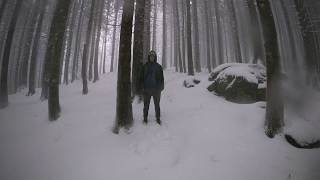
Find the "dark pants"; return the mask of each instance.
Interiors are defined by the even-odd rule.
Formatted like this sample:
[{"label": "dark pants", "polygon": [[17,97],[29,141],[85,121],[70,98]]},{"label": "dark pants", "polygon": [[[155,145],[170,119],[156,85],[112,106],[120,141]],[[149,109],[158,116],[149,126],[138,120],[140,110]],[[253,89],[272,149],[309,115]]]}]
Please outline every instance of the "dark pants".
[{"label": "dark pants", "polygon": [[145,92],[144,95],[144,118],[147,119],[148,115],[149,107],[151,99],[152,96],[153,98],[155,108],[156,118],[159,119],[160,119],[160,104],[161,92],[157,92],[153,93]]}]

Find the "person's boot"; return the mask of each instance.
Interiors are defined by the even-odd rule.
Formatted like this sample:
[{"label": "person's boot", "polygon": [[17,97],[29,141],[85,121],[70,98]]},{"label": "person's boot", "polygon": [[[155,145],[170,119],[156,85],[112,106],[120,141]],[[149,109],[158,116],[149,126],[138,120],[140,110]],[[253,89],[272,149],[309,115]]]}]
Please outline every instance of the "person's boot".
[{"label": "person's boot", "polygon": [[157,118],[156,122],[160,125],[161,125],[161,121],[160,118]]}]

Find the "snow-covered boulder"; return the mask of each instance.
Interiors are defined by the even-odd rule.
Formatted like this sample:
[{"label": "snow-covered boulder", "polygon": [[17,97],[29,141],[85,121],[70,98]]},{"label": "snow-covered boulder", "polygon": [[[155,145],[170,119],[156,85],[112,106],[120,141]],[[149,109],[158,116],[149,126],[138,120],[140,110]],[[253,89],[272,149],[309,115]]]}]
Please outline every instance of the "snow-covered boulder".
[{"label": "snow-covered boulder", "polygon": [[238,103],[251,103],[261,101],[265,101],[266,93],[266,69],[263,65],[255,64],[230,63],[229,63],[218,66],[209,76],[209,81],[213,81],[211,85],[207,88],[210,92],[214,92],[218,95],[226,98],[226,100]]},{"label": "snow-covered boulder", "polygon": [[193,87],[201,82],[199,81],[201,80],[196,79],[193,77],[187,77],[189,78],[183,81],[183,86],[187,88],[189,88]]}]

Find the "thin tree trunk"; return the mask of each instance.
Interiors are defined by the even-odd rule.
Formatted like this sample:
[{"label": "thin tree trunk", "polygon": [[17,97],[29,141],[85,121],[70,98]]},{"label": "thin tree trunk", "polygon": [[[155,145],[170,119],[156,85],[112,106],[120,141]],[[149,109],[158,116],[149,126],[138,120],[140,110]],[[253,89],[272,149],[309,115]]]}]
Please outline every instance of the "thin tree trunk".
[{"label": "thin tree trunk", "polygon": [[112,44],[111,61],[110,68],[110,72],[113,72],[114,70],[115,53],[116,39],[117,26],[118,16],[119,6],[119,2],[116,0],[115,1],[114,7],[115,15],[114,23],[113,27]]},{"label": "thin tree trunk", "polygon": [[224,63],[223,48],[223,33],[221,27],[221,20],[219,8],[219,1],[213,0],[213,5],[215,10],[214,13],[215,11],[216,22],[217,28],[216,26],[217,31],[218,45],[217,58],[218,56],[218,63],[219,65]]},{"label": "thin tree trunk", "polygon": [[240,42],[238,27],[238,22],[236,14],[236,10],[235,7],[234,2],[233,0],[229,0],[229,3],[228,3],[230,7],[229,8],[231,16],[232,31],[234,40],[235,50],[235,54],[236,62],[241,63],[242,63],[241,45]]},{"label": "thin tree trunk", "polygon": [[151,10],[151,0],[145,0],[145,16],[144,35],[144,56],[143,61],[144,63],[147,62],[148,52],[149,54],[150,48],[151,39],[150,30],[150,26]]},{"label": "thin tree trunk", "polygon": [[163,40],[162,49],[162,65],[163,69],[166,69],[167,67],[167,59],[166,61],[167,57],[167,18],[166,16],[167,12],[166,1],[168,0],[163,0],[163,38],[162,42]]},{"label": "thin tree trunk", "polygon": [[144,50],[143,45],[144,26],[145,6],[145,0],[138,0],[136,1],[135,20],[134,38],[133,55],[133,61],[132,86],[132,92],[133,96],[138,95],[140,94],[139,89],[139,82],[140,68],[142,64]]},{"label": "thin tree trunk", "polygon": [[211,73],[212,72],[211,67],[211,59],[210,48],[211,50],[210,41],[210,27],[208,26],[211,26],[209,22],[208,4],[208,0],[205,0],[204,3],[205,3],[205,7],[204,12],[205,10],[206,26],[207,24],[206,31],[206,36],[207,52],[207,68],[209,73]]},{"label": "thin tree trunk", "polygon": [[193,29],[194,43],[196,44],[193,44],[194,54],[195,62],[194,60],[195,66],[196,73],[197,72],[201,72],[201,66],[200,62],[201,62],[200,56],[200,52],[199,47],[200,49],[199,34],[199,29],[198,16],[198,12],[197,7],[198,9],[197,1],[199,0],[192,0],[193,22]]},{"label": "thin tree trunk", "polygon": [[154,0],[154,12],[153,17],[154,15],[153,20],[153,36],[152,40],[153,38],[152,46],[152,50],[155,50],[156,51],[157,38],[156,33],[157,35],[157,28],[156,30],[157,26],[157,1],[159,0]]},{"label": "thin tree trunk", "polygon": [[80,0],[80,13],[79,17],[78,22],[77,21],[78,27],[76,36],[75,51],[73,61],[72,73],[71,82],[73,83],[77,77],[77,69],[80,56],[81,43],[81,39],[82,35],[81,31],[83,24],[83,18],[84,14],[85,2],[82,0]]},{"label": "thin tree trunk", "polygon": [[32,52],[30,60],[29,75],[29,91],[27,94],[27,96],[31,96],[35,94],[35,90],[36,84],[35,85],[36,77],[36,73],[37,67],[36,69],[38,58],[38,51],[40,44],[41,32],[44,15],[45,13],[45,9],[47,2],[46,0],[41,0],[39,3],[37,11],[38,13],[37,18],[36,33],[34,39],[34,43],[32,49],[33,49]]},{"label": "thin tree trunk", "polygon": [[84,95],[88,94],[87,71],[88,67],[89,53],[88,54],[90,47],[90,41],[93,33],[92,28],[94,16],[95,0],[93,0],[91,4],[90,13],[90,17],[87,28],[87,32],[86,39],[83,52],[82,61],[82,67],[81,72],[83,84],[83,88],[82,91],[83,95]]},{"label": "thin tree trunk", "polygon": [[98,64],[99,56],[99,47],[101,34],[102,26],[103,11],[105,4],[105,0],[100,0],[101,2],[99,11],[98,16],[99,14],[98,20],[97,33],[97,37],[95,47],[94,65],[94,77],[93,82],[95,82],[99,80]]},{"label": "thin tree trunk", "polygon": [[22,1],[17,1],[14,8],[13,15],[13,16],[10,23],[9,28],[7,35],[6,42],[5,40],[4,52],[2,58],[2,66],[0,84],[0,109],[2,109],[8,106],[8,81],[7,83],[8,75],[8,70],[9,62],[11,47],[14,35],[15,28],[20,10],[21,9]]},{"label": "thin tree trunk", "polygon": [[187,24],[187,38],[188,54],[188,75],[190,76],[194,76],[193,58],[192,47],[192,41],[191,36],[192,38],[191,27],[191,13],[190,4],[190,0],[186,0],[186,10],[187,14],[186,18]]}]

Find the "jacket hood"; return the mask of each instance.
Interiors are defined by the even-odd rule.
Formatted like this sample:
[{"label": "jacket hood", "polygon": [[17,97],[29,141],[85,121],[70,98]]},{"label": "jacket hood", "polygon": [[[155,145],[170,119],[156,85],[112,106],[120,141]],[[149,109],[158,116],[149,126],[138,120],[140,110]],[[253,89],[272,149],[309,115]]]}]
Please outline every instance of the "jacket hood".
[{"label": "jacket hood", "polygon": [[148,62],[150,62],[150,57],[153,56],[155,57],[155,62],[157,62],[157,55],[155,51],[153,50],[149,52],[148,57]]}]

